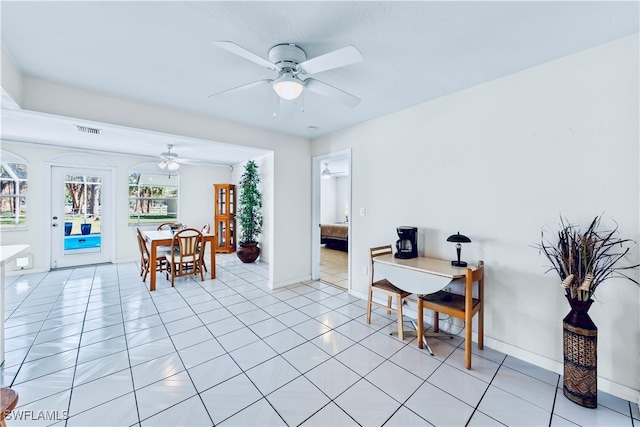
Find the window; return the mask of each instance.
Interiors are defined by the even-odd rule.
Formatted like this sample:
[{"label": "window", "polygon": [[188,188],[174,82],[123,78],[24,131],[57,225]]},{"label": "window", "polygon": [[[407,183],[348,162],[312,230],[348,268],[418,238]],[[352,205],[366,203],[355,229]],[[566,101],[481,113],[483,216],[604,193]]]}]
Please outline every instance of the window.
[{"label": "window", "polygon": [[129,224],[143,224],[154,223],[177,222],[178,190],[179,177],[175,171],[168,173],[162,173],[155,164],[151,165],[140,165],[129,172]]},{"label": "window", "polygon": [[25,160],[13,154],[3,151],[1,151],[2,159],[0,165],[0,228],[7,229],[26,228],[27,197],[27,165]]}]

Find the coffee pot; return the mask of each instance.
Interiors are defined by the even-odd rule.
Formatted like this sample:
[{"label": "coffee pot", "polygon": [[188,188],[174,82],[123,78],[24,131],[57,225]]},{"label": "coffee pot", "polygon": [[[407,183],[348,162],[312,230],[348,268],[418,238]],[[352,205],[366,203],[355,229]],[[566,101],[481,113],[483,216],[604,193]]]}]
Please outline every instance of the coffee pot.
[{"label": "coffee pot", "polygon": [[399,226],[396,230],[399,238],[396,242],[396,249],[395,258],[407,259],[418,257],[417,236],[418,227],[407,226]]}]

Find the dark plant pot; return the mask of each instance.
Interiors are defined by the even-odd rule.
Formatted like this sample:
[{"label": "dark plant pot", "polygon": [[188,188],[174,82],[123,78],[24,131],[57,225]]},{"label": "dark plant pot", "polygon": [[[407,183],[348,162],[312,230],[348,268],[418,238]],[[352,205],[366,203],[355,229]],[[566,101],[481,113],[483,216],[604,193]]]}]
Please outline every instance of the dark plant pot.
[{"label": "dark plant pot", "polygon": [[564,395],[570,400],[579,405],[589,408],[597,408],[597,328],[587,313],[593,301],[582,302],[567,297],[571,306],[571,311],[563,320],[564,381],[563,388]]},{"label": "dark plant pot", "polygon": [[240,248],[236,252],[238,257],[242,262],[247,263],[253,263],[257,259],[261,251],[259,246],[258,248],[258,243],[239,243]]},{"label": "dark plant pot", "polygon": [[87,235],[91,233],[91,224],[81,224],[81,234],[83,235]]},{"label": "dark plant pot", "polygon": [[64,227],[64,232],[65,236],[69,236],[71,234],[72,230],[73,223],[71,222],[65,222]]}]

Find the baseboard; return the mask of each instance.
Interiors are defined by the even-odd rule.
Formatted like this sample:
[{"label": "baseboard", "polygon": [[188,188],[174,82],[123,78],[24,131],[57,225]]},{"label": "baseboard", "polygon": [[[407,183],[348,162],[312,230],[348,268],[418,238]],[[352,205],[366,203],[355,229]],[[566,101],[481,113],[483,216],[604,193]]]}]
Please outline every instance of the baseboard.
[{"label": "baseboard", "polygon": [[4,277],[13,277],[20,276],[26,274],[31,274],[46,273],[50,271],[50,269],[38,268],[30,268],[30,269],[6,271],[5,274],[7,275]]},{"label": "baseboard", "polygon": [[309,274],[310,275],[301,276],[297,278],[294,278],[283,281],[275,282],[269,282],[269,288],[273,289],[277,289],[279,288],[288,286],[311,280],[311,275]]}]

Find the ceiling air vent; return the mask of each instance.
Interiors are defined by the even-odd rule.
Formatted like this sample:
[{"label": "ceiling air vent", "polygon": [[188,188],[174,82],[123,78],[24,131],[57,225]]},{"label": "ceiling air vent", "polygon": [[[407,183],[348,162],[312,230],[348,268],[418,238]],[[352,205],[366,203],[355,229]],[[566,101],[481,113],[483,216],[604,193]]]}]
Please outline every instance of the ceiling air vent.
[{"label": "ceiling air vent", "polygon": [[88,126],[75,125],[75,126],[79,132],[87,133],[91,134],[100,135],[101,133],[101,129],[97,128],[87,127]]}]

